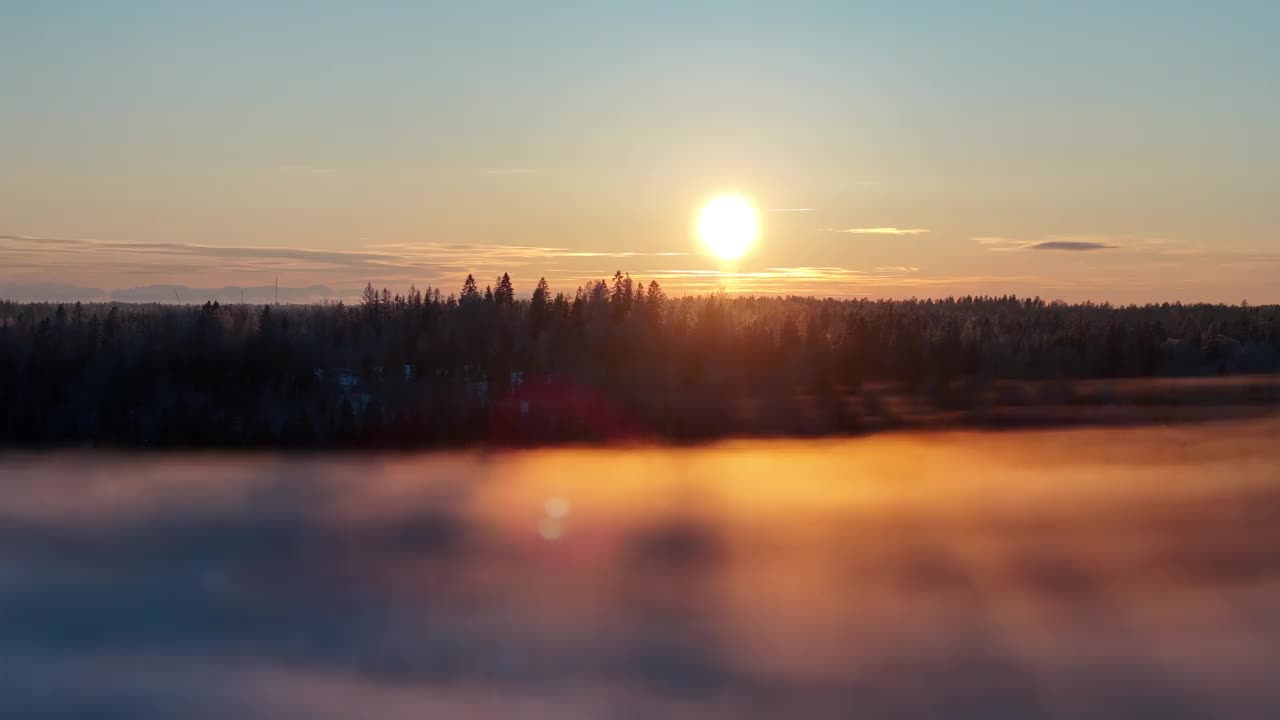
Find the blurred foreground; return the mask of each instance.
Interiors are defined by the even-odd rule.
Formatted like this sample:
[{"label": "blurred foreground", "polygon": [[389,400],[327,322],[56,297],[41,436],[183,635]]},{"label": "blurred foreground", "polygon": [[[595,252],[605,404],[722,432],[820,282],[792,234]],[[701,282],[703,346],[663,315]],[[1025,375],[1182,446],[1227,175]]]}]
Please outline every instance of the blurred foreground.
[{"label": "blurred foreground", "polygon": [[583,449],[387,456],[15,454],[0,459],[0,702],[6,717],[348,718],[353,717],[559,718],[1276,717],[1280,709],[1280,445],[1280,420],[1267,419],[1162,428],[884,435],[852,440],[744,441],[697,448]]}]

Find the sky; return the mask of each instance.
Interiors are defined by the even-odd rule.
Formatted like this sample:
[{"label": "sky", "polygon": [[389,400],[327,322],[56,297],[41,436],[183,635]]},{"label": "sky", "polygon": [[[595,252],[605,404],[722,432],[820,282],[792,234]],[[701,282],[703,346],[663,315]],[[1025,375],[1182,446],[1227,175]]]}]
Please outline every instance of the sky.
[{"label": "sky", "polygon": [[[258,300],[278,281],[285,300],[352,298],[367,281],[401,292],[412,283],[455,291],[469,271],[484,284],[506,270],[524,295],[543,277],[563,292],[621,269],[677,294],[722,289],[732,293],[897,297],[1012,293],[1064,300],[1280,302],[1280,42],[1280,3],[800,2],[311,2],[0,2],[0,296],[34,299],[116,298],[197,301],[245,287]],[[719,192],[749,197],[760,211],[763,231],[752,252],[731,265],[708,254],[691,232],[698,207]]]}]

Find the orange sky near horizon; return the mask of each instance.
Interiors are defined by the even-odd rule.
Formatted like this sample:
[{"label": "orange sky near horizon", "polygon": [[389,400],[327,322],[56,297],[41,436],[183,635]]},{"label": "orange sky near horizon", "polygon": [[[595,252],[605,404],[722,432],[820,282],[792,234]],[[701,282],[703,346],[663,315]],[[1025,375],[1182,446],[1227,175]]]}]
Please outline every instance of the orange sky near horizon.
[{"label": "orange sky near horizon", "polygon": [[[1259,2],[1224,13],[1196,3],[1119,3],[1107,10],[994,3],[989,13],[942,3],[917,11],[834,1],[744,8],[721,2],[483,8],[391,3],[362,7],[325,6],[303,16],[286,8],[234,1],[201,9],[134,0],[84,8],[39,3],[0,12],[0,297],[27,299],[123,297],[169,301],[178,285],[199,300],[210,289],[282,285],[294,300],[354,298],[367,281],[401,292],[412,283],[455,291],[469,272],[485,283],[508,271],[525,297],[540,277],[565,293],[620,269],[679,293],[708,292],[892,298],[1014,293],[1063,300],[1280,302],[1280,203],[1279,93],[1274,82],[1280,51],[1267,30],[1280,23],[1280,6]],[[733,264],[710,255],[693,231],[699,207],[722,191],[750,197],[760,217],[759,241]]]}]

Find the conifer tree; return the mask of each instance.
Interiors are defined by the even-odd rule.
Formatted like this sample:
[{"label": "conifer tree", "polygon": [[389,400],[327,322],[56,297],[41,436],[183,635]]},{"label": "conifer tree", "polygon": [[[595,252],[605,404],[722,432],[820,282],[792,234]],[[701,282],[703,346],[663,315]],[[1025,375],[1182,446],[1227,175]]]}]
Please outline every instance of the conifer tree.
[{"label": "conifer tree", "polygon": [[502,305],[510,305],[514,303],[514,291],[512,283],[508,273],[504,272],[496,281],[496,288],[494,292],[494,298],[497,304]]},{"label": "conifer tree", "polygon": [[481,299],[478,290],[476,281],[473,275],[469,273],[464,281],[461,292],[458,299],[459,303],[465,303]]}]

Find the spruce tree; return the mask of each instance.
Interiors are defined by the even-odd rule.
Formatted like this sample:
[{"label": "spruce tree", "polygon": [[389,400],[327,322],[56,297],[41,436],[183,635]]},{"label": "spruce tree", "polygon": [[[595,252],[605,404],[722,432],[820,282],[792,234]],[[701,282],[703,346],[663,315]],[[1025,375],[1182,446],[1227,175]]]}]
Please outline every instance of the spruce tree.
[{"label": "spruce tree", "polygon": [[476,281],[473,275],[469,273],[464,281],[460,295],[458,299],[460,303],[464,303],[479,300],[480,298]]}]

